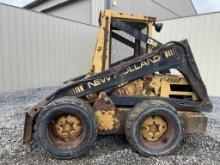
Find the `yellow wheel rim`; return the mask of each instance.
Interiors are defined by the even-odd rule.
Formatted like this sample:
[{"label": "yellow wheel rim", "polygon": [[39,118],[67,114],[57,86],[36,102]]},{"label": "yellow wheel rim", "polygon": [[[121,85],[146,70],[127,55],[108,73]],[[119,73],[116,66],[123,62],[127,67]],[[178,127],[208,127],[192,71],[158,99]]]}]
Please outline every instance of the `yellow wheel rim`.
[{"label": "yellow wheel rim", "polygon": [[162,117],[158,116],[150,116],[146,118],[142,124],[140,129],[141,133],[141,134],[143,137],[145,139],[152,142],[155,141],[159,140],[164,134],[166,132],[167,128],[167,124],[166,122]]},{"label": "yellow wheel rim", "polygon": [[53,129],[56,135],[60,138],[66,141],[73,140],[75,140],[81,133],[83,128],[81,120],[76,116],[74,115],[61,115],[53,124]]}]

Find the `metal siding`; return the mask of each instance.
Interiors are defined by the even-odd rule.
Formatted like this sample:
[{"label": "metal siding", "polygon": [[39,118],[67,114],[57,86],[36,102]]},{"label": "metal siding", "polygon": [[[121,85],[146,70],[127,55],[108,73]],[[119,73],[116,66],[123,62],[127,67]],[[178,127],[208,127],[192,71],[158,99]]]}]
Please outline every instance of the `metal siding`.
[{"label": "metal siding", "polygon": [[40,12],[41,11],[49,8],[57,5],[64,2],[69,1],[67,0],[51,0],[47,1],[36,6],[30,9],[32,10]]},{"label": "metal siding", "polygon": [[197,14],[193,5],[191,1],[192,0],[152,0],[160,4],[177,14],[182,17],[187,16],[197,15]]},{"label": "metal siding", "polygon": [[78,21],[90,24],[90,0],[81,0],[72,3],[66,6],[61,7],[48,12],[46,13],[48,14],[61,17],[64,18]]},{"label": "metal siding", "polygon": [[[168,10],[165,9],[159,5],[150,0],[115,0],[111,0],[111,3],[110,8],[113,10],[123,12],[135,13],[137,14],[150,16],[157,17],[158,20],[175,18],[179,17]],[[117,5],[115,6],[112,5],[114,1],[118,2],[117,3]]]},{"label": "metal siding", "polygon": [[220,77],[218,73],[220,69],[219,60],[220,62],[220,55],[219,57],[220,48],[218,40],[220,36],[220,13],[213,13],[215,14],[201,15],[202,16],[189,17],[164,21],[163,20],[164,26],[160,33],[155,33],[155,37],[159,40],[164,43],[171,40],[181,40],[187,38],[189,42],[201,74],[204,81],[207,87],[209,94],[215,96],[220,96]]},{"label": "metal siding", "polygon": [[97,35],[98,29],[94,27],[54,17],[9,6],[0,4],[0,60],[0,92],[12,91],[35,87],[50,86],[57,85],[68,79],[87,72],[91,63],[92,57]]},{"label": "metal siding", "polygon": [[105,1],[103,0],[99,1],[101,0],[90,0],[91,2],[91,23],[92,25],[97,26],[99,25],[98,21],[100,12],[101,11],[105,9]]}]

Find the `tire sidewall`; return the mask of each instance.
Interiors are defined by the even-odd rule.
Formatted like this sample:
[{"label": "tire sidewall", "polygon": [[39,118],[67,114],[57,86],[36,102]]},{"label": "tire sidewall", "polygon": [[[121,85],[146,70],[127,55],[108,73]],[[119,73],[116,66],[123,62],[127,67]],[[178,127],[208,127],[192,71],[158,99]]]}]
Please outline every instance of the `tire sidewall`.
[{"label": "tire sidewall", "polygon": [[[83,153],[87,150],[88,146],[90,146],[93,141],[94,137],[92,136],[96,136],[96,122],[94,117],[92,113],[87,110],[83,107],[78,105],[67,103],[63,103],[65,104],[61,104],[54,106],[52,106],[47,109],[43,110],[42,114],[35,131],[37,131],[37,139],[43,149],[49,154],[60,158],[64,158],[66,159],[75,157],[82,154]],[[86,131],[84,136],[83,139],[79,145],[71,149],[67,150],[63,150],[58,148],[50,143],[50,139],[48,133],[48,126],[52,124],[50,122],[56,118],[56,117],[61,115],[64,114],[72,114],[78,116],[81,120],[84,125],[85,131]]]},{"label": "tire sidewall", "polygon": [[[138,148],[138,151],[144,155],[164,155],[168,154],[174,150],[179,143],[181,141],[183,132],[181,122],[177,114],[171,110],[164,108],[159,107],[159,108],[156,107],[152,107],[152,108],[145,110],[137,117],[134,121],[132,125],[132,132],[131,130],[132,135],[133,143],[135,146],[135,148]],[[152,149],[144,145],[143,141],[141,138],[140,127],[143,122],[146,118],[147,116],[151,116],[154,115],[159,115],[168,120],[173,124],[175,131],[174,136],[170,144],[161,149]]]}]

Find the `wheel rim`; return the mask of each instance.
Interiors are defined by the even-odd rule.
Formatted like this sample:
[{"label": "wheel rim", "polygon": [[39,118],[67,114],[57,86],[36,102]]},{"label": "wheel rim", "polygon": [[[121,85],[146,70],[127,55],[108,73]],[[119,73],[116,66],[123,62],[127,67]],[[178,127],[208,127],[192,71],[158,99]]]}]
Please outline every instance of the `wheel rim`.
[{"label": "wheel rim", "polygon": [[85,123],[82,119],[77,116],[73,114],[60,114],[59,116],[55,117],[53,121],[48,125],[48,129],[49,139],[50,143],[57,147],[57,148],[66,150],[67,149],[72,149],[80,145],[84,138],[85,138],[86,132],[86,128]]},{"label": "wheel rim", "polygon": [[160,116],[156,115],[158,116],[150,116],[146,118],[141,126],[141,134],[143,137],[145,139],[152,142],[155,141],[159,140],[164,134],[167,130],[167,124],[165,120]]},{"label": "wheel rim", "polygon": [[145,117],[143,121],[140,125],[140,137],[144,145],[149,148],[154,149],[161,149],[169,145],[172,141],[175,135],[175,127],[171,121],[165,116],[163,116],[155,114],[156,115],[153,115]]},{"label": "wheel rim", "polygon": [[61,115],[53,124],[53,130],[54,132],[57,136],[65,141],[70,141],[75,140],[79,137],[82,132],[83,128],[82,122],[77,116],[70,114],[66,115]]}]

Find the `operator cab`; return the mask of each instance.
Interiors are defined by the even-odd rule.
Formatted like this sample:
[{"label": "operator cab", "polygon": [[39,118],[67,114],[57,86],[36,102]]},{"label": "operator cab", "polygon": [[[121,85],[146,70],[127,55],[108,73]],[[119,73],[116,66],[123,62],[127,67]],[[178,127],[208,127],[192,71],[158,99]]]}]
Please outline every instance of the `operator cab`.
[{"label": "operator cab", "polygon": [[94,74],[101,72],[110,68],[111,67],[123,62],[127,61],[140,56],[144,54],[148,53],[162,45],[161,43],[152,38],[152,32],[153,26],[158,33],[162,29],[162,24],[155,24],[156,18],[152,17],[140,16],[139,15],[120,13],[106,10],[102,12],[101,11],[99,20],[100,24],[100,30],[92,65],[91,73]]},{"label": "operator cab", "polygon": [[[129,34],[126,32],[111,25],[110,48],[111,46],[110,53],[110,66],[112,66],[116,65],[122,61],[127,61],[136,57],[140,56],[140,55],[148,53],[149,49],[147,48],[149,47],[147,43],[144,42],[139,40],[130,34]],[[139,31],[145,35],[148,35],[148,26],[147,24],[142,22],[138,23],[136,23],[126,20],[122,20],[120,21],[131,27]],[[113,19],[112,22],[114,25],[114,21],[118,19]]]}]

